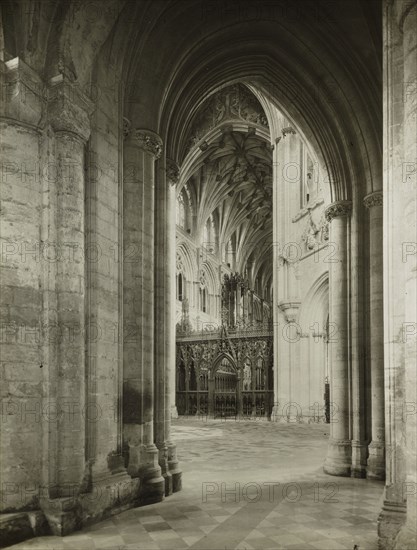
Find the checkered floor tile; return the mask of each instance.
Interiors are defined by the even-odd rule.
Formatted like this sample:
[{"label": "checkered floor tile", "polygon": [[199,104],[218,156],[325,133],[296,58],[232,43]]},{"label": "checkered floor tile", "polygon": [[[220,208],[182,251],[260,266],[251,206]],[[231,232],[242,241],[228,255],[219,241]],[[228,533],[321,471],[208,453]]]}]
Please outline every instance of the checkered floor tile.
[{"label": "checkered floor tile", "polygon": [[326,451],[328,425],[286,425],[264,422],[203,421],[194,419],[181,419],[173,423],[173,432],[183,473],[183,490],[158,504],[132,509],[66,537],[39,537],[13,546],[12,548],[40,550],[173,550],[177,549],[214,550],[265,550],[269,549],[302,550],[353,550],[356,544],[358,550],[377,550],[376,520],[381,506],[383,483],[359,479],[331,477],[322,473],[322,464]]}]

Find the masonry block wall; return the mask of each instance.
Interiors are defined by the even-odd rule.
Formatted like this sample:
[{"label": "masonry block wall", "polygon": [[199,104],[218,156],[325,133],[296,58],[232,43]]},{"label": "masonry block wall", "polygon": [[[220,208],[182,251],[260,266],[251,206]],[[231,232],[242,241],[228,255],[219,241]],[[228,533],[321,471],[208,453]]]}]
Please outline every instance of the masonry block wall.
[{"label": "masonry block wall", "polygon": [[[111,510],[160,500],[181,487],[181,475],[168,427],[169,391],[162,388],[164,399],[157,402],[164,420],[154,431],[155,408],[153,347],[155,295],[165,303],[165,285],[154,291],[155,217],[155,164],[163,147],[148,148],[148,134],[135,133],[125,144],[118,88],[111,87],[93,103],[76,85],[61,74],[46,83],[18,57],[2,63],[2,89],[6,90],[2,123],[2,269],[2,449],[2,513],[42,510],[53,533],[62,534],[108,515]],[[168,379],[168,361],[162,360],[155,366],[158,380]],[[163,458],[154,442],[157,437]],[[163,193],[160,203],[169,200]],[[165,466],[163,477],[159,461]]]}]

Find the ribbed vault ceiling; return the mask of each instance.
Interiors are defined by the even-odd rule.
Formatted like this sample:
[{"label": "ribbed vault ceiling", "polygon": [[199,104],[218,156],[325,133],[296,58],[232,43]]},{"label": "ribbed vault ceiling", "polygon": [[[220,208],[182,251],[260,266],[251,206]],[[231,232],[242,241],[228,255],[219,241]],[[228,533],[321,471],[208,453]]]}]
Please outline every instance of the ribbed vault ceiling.
[{"label": "ribbed vault ceiling", "polygon": [[239,84],[222,89],[210,97],[203,103],[190,124],[185,142],[184,161],[188,155],[193,155],[195,169],[190,170],[191,176],[185,184],[191,196],[196,216],[196,225],[200,233],[211,214],[217,224],[219,243],[226,245],[232,237],[236,245],[236,269],[241,272],[247,267],[254,278],[259,273],[266,285],[272,273],[272,256],[270,243],[272,242],[272,149],[270,144],[267,118],[260,104],[253,94],[244,85]]}]

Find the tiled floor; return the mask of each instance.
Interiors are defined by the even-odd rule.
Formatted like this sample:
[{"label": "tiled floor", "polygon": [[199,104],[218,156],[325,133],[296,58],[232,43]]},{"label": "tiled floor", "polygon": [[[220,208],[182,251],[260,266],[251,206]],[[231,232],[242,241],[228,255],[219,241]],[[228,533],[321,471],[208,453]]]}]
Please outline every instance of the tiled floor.
[{"label": "tiled floor", "polygon": [[189,549],[209,550],[300,549],[333,550],[344,549],[377,550],[376,521],[380,509],[383,486],[380,482],[327,476],[321,472],[329,429],[328,425],[285,425],[260,421],[206,421],[195,419],[181,419],[173,422],[173,438],[177,443],[183,474],[183,490],[158,504],[130,510],[105,521],[66,537],[41,537],[16,545],[11,548],[44,549],[89,549],[138,550]]}]

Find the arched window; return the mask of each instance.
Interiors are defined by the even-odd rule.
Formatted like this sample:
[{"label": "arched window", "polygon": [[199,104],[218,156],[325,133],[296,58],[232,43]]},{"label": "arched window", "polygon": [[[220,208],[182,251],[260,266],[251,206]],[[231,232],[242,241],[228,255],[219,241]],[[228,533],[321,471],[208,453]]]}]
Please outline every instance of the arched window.
[{"label": "arched window", "polygon": [[185,297],[185,284],[186,282],[185,277],[181,272],[177,274],[177,289],[176,296],[177,300],[182,301]]},{"label": "arched window", "polygon": [[205,286],[200,286],[200,310],[206,313],[207,311],[207,290]]},{"label": "arched window", "polygon": [[302,146],[302,156],[303,160],[302,165],[301,190],[301,208],[305,207],[316,200],[319,191],[318,172],[317,166],[312,159],[305,146]]},{"label": "arched window", "polygon": [[200,279],[200,287],[199,291],[200,299],[200,310],[206,313],[209,313],[209,301],[208,286],[205,273],[204,270],[201,274]]},{"label": "arched window", "polygon": [[183,229],[185,229],[186,215],[186,211],[185,207],[184,198],[182,194],[180,194],[177,199],[176,208],[176,224]]},{"label": "arched window", "polygon": [[183,301],[186,297],[186,279],[184,273],[185,270],[181,255],[177,252],[176,261],[176,300]]}]

